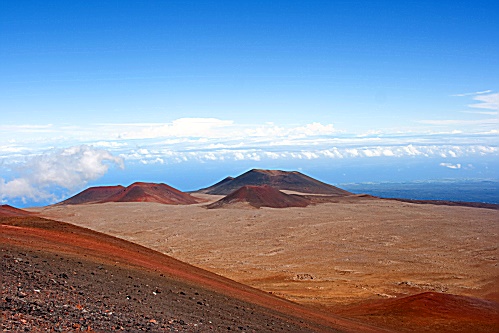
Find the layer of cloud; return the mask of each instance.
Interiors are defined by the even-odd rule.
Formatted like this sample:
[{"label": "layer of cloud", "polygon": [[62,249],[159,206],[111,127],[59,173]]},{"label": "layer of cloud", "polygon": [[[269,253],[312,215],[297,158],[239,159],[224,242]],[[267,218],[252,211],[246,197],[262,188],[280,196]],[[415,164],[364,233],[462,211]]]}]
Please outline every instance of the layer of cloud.
[{"label": "layer of cloud", "polygon": [[55,150],[44,154],[32,157],[25,161],[22,165],[18,165],[19,177],[8,180],[0,178],[0,200],[3,201],[16,198],[24,201],[29,200],[37,202],[49,200],[50,201],[58,200],[53,193],[53,188],[72,190],[83,187],[88,182],[102,177],[108,170],[111,164],[123,168],[124,166],[123,158],[112,155],[109,151],[82,145],[59,150]]},{"label": "layer of cloud", "polygon": [[408,144],[408,145],[335,147],[319,146],[314,149],[309,147],[304,148],[289,146],[271,150],[273,147],[261,148],[244,148],[238,147],[200,150],[174,150],[169,147],[153,149],[136,149],[120,155],[126,160],[143,164],[172,164],[188,162],[232,161],[293,160],[343,159],[370,158],[411,158],[415,157],[432,158],[436,157],[452,159],[462,157],[499,155],[499,149],[495,147],[476,145],[459,146],[453,145],[418,145]]},{"label": "layer of cloud", "polygon": [[[296,138],[313,136],[330,135],[336,132],[333,124],[324,124],[317,122],[296,126],[283,126],[272,123],[258,124],[254,125],[250,124],[237,124],[231,120],[225,120],[213,118],[181,118],[169,123],[143,124],[113,124],[111,125],[121,131],[116,134],[115,139],[124,140],[134,140],[168,138],[199,138],[212,139],[235,138],[278,137],[292,137]],[[108,132],[109,125],[103,124],[101,126],[105,128],[104,132]]]},{"label": "layer of cloud", "polygon": [[482,109],[486,109],[498,111],[499,109],[499,93],[493,93],[491,94],[487,94],[475,96],[473,99],[479,102],[474,104],[469,105],[469,107]]},{"label": "layer of cloud", "polygon": [[[41,158],[36,156],[42,154],[49,147],[80,146],[84,144],[103,149],[125,160],[145,164],[159,164],[180,163],[192,161],[240,161],[247,160],[254,161],[286,159],[311,160],[325,158],[361,158],[434,157],[453,158],[459,156],[474,156],[497,155],[497,118],[484,119],[444,120],[427,119],[419,121],[420,127],[407,129],[398,128],[394,130],[378,129],[356,134],[337,129],[333,124],[316,122],[305,124],[291,125],[270,123],[258,124],[239,124],[231,120],[212,118],[182,118],[167,123],[98,124],[93,127],[71,127],[41,126],[41,130],[48,127],[51,133],[46,136],[37,136],[27,140],[17,132],[0,132],[0,139],[5,138],[5,144],[0,146],[0,163],[17,163],[27,157],[41,162]],[[37,126],[21,125],[15,130],[37,128]],[[479,96],[487,99],[491,94],[483,90]],[[52,179],[52,184],[63,186]],[[39,165],[29,166],[39,170]],[[51,178],[51,173],[47,172],[45,176]],[[20,183],[15,187],[22,188]]]},{"label": "layer of cloud", "polygon": [[[462,130],[438,129],[433,131],[429,129],[424,132],[398,130],[394,132],[375,130],[356,135],[347,134],[337,130],[333,125],[314,122],[299,126],[287,126],[270,123],[258,125],[240,125],[228,120],[192,118],[184,118],[167,124],[128,124],[100,125],[106,129],[101,132],[110,133],[109,128],[113,127],[117,133],[129,133],[130,138],[126,139],[113,136],[111,140],[100,139],[96,140],[88,139],[85,143],[112,153],[126,160],[147,164],[165,164],[198,161],[233,160],[237,161],[246,160],[258,161],[266,159],[290,159],[311,160],[319,158],[344,158],[409,157],[413,156],[430,157],[438,156],[443,157],[497,155],[497,131],[494,126],[479,128],[478,132],[472,133]],[[21,142],[13,142],[0,146],[0,159],[8,163],[17,163],[27,156],[41,155],[34,144],[23,146]],[[420,122],[435,125],[443,125],[452,126],[465,123],[497,125],[497,119],[483,119],[479,120],[429,120]],[[41,157],[33,157],[33,161],[39,161]]]},{"label": "layer of cloud", "polygon": [[422,124],[437,125],[452,125],[456,126],[485,125],[499,125],[499,119],[495,118],[492,118],[488,119],[480,119],[470,120],[456,119],[434,120],[423,120],[417,121]]},{"label": "layer of cloud", "polygon": [[460,113],[464,113],[489,116],[495,116],[494,118],[482,119],[429,119],[417,121],[418,123],[428,125],[446,127],[452,126],[458,128],[470,128],[491,130],[497,128],[499,125],[499,120],[497,117],[499,109],[499,93],[492,93],[492,90],[486,90],[477,92],[452,95],[453,96],[473,96],[474,103],[467,106],[473,109],[481,109],[480,111],[474,110],[466,110],[458,112]]},{"label": "layer of cloud", "polygon": [[225,129],[232,126],[234,121],[228,120],[222,120],[214,118],[180,118],[171,123],[163,124],[135,124],[136,129],[133,129],[134,125],[132,124],[126,124],[127,127],[131,127],[130,131],[126,131],[119,134],[119,137],[123,139],[146,139],[168,137],[216,137],[221,135],[225,136]]},{"label": "layer of cloud", "polygon": [[478,95],[487,94],[492,92],[492,90],[487,90],[483,91],[473,92],[467,93],[463,93],[451,95],[451,96],[456,97],[477,96],[475,95]]},{"label": "layer of cloud", "polygon": [[463,113],[475,114],[484,115],[498,115],[498,111],[460,111]]}]

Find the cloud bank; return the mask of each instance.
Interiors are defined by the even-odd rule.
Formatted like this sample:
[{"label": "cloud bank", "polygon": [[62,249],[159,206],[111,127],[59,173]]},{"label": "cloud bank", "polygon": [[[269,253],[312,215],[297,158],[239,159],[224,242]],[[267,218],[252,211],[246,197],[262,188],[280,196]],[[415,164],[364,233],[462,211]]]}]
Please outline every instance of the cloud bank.
[{"label": "cloud bank", "polygon": [[[346,160],[375,159],[388,164],[398,159],[407,163],[412,159],[439,159],[435,166],[462,171],[469,169],[465,161],[490,160],[499,157],[498,123],[499,93],[486,90],[473,93],[459,94],[454,96],[465,96],[475,102],[466,110],[456,110],[454,119],[414,119],[408,127],[364,129],[360,132],[339,129],[333,124],[314,121],[299,124],[273,123],[239,123],[230,119],[204,118],[182,118],[164,123],[136,123],[65,125],[0,125],[0,171],[5,171],[0,177],[0,200],[5,201],[14,198],[33,201],[57,201],[52,193],[63,193],[82,187],[89,182],[105,175],[111,166],[123,167],[124,163],[139,165],[169,165],[186,163],[235,162],[257,162],[263,165],[285,164],[291,161],[318,163]],[[16,176],[5,177],[11,174],[16,171]]]},{"label": "cloud bank", "polygon": [[187,151],[183,149],[160,148],[152,149],[134,149],[119,156],[130,162],[137,162],[143,164],[172,164],[188,162],[233,161],[292,160],[345,159],[382,158],[412,158],[416,157],[427,158],[437,157],[442,158],[457,158],[461,157],[498,155],[499,151],[497,147],[478,145],[457,146],[453,145],[424,145],[419,144],[366,146],[352,146],[348,147],[336,146],[330,146],[325,143],[320,144],[315,148],[281,144],[277,147],[269,146],[256,148],[232,147],[228,145],[210,149],[199,149]]},{"label": "cloud bank", "polygon": [[[421,131],[406,130],[386,131],[379,129],[357,134],[350,134],[337,129],[333,124],[324,124],[317,122],[302,125],[288,126],[269,123],[252,125],[248,124],[238,124],[231,120],[224,120],[212,118],[182,118],[166,124],[102,124],[90,134],[85,136],[82,143],[79,138],[69,142],[81,147],[81,143],[98,148],[131,163],[150,164],[170,164],[197,161],[252,161],[288,159],[311,160],[322,158],[329,159],[368,158],[438,157],[449,158],[471,156],[497,155],[497,130],[493,129],[497,123],[497,119],[460,120],[423,120],[418,122],[430,126]],[[13,163],[22,161],[28,155],[42,155],[32,159],[30,168],[39,170],[43,162],[52,165],[59,163],[57,169],[63,170],[63,164],[71,164],[71,160],[61,158],[57,160],[42,152],[37,151],[37,146],[29,142],[7,141],[5,145],[0,145],[0,157]],[[46,182],[62,186],[50,170],[46,170],[43,177],[47,178]],[[475,132],[456,128],[462,125],[475,125]],[[79,183],[72,180],[71,175],[66,174],[64,184]],[[93,175],[83,179],[96,179]],[[37,183],[45,183],[40,179],[36,179]],[[449,129],[441,129],[446,125]]]},{"label": "cloud bank", "polygon": [[19,176],[13,179],[7,180],[0,178],[0,199],[2,202],[8,199],[20,198],[24,203],[28,200],[36,202],[45,201],[54,201],[60,199],[55,197],[53,193],[55,188],[59,189],[72,190],[82,187],[90,181],[100,178],[106,173],[111,165],[115,165],[121,168],[125,166],[122,158],[113,156],[109,151],[98,149],[84,145],[64,149],[56,150],[40,155],[29,158],[24,164],[18,167]]}]

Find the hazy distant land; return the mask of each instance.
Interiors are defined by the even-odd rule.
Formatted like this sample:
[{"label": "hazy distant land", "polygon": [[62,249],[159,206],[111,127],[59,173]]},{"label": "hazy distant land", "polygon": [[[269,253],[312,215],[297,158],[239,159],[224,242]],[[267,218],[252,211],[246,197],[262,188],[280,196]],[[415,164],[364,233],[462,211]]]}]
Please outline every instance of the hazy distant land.
[{"label": "hazy distant land", "polygon": [[385,198],[395,198],[419,200],[440,200],[470,202],[477,202],[499,204],[499,180],[436,180],[403,182],[356,183],[341,184],[340,187],[354,193],[364,193]]}]

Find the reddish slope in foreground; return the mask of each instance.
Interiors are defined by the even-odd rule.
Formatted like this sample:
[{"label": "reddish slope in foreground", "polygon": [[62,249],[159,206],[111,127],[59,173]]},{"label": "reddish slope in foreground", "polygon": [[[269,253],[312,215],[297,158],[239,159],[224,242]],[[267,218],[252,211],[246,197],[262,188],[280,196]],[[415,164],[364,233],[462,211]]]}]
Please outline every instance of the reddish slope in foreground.
[{"label": "reddish slope in foreground", "polygon": [[9,205],[0,205],[0,217],[8,217],[25,216],[29,216],[33,214],[29,212],[24,210],[13,207]]},{"label": "reddish slope in foreground", "polygon": [[267,185],[261,186],[244,186],[223,198],[207,206],[207,208],[218,208],[229,207],[237,203],[246,203],[256,208],[265,207],[277,208],[298,207],[305,207],[310,204],[310,200],[304,198],[297,195],[290,195],[283,193],[276,189]]},{"label": "reddish slope in foreground", "polygon": [[431,292],[424,293],[401,298],[390,299],[368,304],[347,307],[340,312],[346,316],[371,322],[377,325],[392,328],[399,331],[408,332],[420,331],[429,332],[499,332],[499,303],[492,301],[463,296]]},{"label": "reddish slope in foreground", "polygon": [[263,332],[277,331],[296,332],[381,332],[385,331],[296,304],[189,265],[162,254],[129,242],[69,224],[31,217],[0,218],[0,238],[3,276],[1,306],[5,320],[2,327],[20,330],[34,326],[40,328],[78,328],[90,326],[98,331],[109,331],[122,328],[130,332],[149,330],[159,332],[177,329],[188,332],[240,330]]},{"label": "reddish slope in foreground", "polygon": [[280,190],[287,190],[305,193],[320,194],[325,194],[337,196],[344,196],[351,195],[352,193],[322,182],[296,171],[267,170],[253,169],[235,178],[229,177],[207,188],[202,189],[197,192],[216,195],[227,195],[240,188],[248,185],[257,186],[268,185]]}]

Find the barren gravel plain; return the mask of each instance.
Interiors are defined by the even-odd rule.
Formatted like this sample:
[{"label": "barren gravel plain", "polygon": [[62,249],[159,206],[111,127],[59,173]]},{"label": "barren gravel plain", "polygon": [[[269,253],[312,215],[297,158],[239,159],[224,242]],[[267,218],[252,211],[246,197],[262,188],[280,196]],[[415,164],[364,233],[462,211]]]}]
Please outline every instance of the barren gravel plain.
[{"label": "barren gravel plain", "polygon": [[[71,223],[125,239],[162,252],[186,262],[299,303],[311,304],[336,310],[362,302],[400,297],[431,291],[495,300],[499,300],[497,288],[499,282],[498,251],[499,235],[499,210],[415,204],[372,198],[355,197],[342,199],[335,203],[324,203],[301,208],[274,209],[270,208],[253,209],[241,205],[231,208],[210,210],[205,208],[206,203],[193,205],[167,205],[151,203],[112,203],[45,207],[36,211],[42,216]],[[221,196],[198,195],[213,202]]]}]

